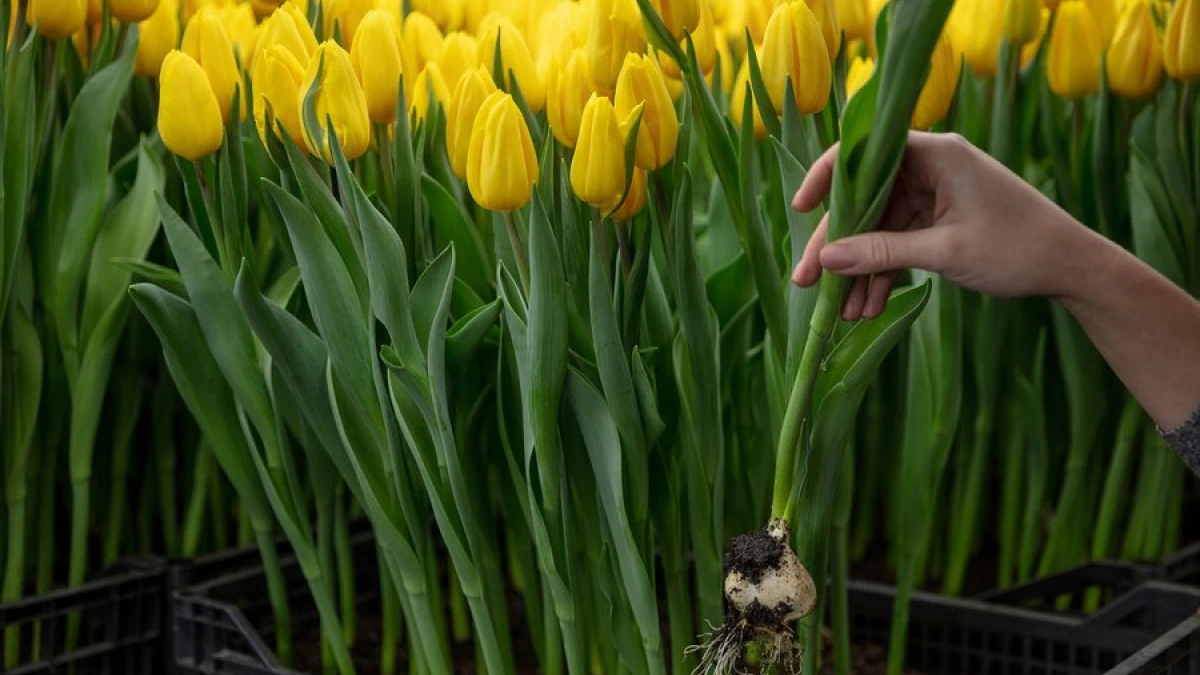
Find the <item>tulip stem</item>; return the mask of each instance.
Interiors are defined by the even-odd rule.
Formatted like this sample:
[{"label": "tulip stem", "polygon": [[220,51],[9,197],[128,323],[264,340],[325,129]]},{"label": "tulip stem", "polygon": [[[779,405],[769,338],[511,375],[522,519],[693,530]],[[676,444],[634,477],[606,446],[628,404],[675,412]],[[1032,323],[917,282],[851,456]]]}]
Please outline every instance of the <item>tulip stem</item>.
[{"label": "tulip stem", "polygon": [[507,230],[511,246],[522,284],[526,291],[530,291],[531,285],[527,259],[517,226],[515,221],[515,217],[513,211],[505,211],[505,217]]},{"label": "tulip stem", "polygon": [[621,256],[622,266],[624,271],[627,276],[632,272],[633,253],[628,231],[628,223],[621,221],[615,221],[615,226],[619,249]]}]

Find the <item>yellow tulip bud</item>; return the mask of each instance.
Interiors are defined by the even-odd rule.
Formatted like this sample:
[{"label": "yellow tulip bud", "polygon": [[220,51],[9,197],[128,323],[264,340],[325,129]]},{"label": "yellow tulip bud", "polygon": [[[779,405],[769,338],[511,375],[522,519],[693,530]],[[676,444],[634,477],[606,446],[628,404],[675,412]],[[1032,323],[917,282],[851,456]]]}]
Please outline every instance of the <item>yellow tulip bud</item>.
[{"label": "yellow tulip bud", "polygon": [[351,60],[367,101],[369,116],[373,121],[384,124],[392,123],[395,119],[403,73],[403,64],[394,26],[391,18],[384,10],[376,9],[367,13],[360,22],[350,52]]},{"label": "yellow tulip bud", "polygon": [[570,169],[570,181],[574,194],[585,203],[607,212],[618,206],[624,193],[626,174],[624,155],[624,141],[614,108],[608,98],[592,95],[584,109],[580,127],[579,139]]},{"label": "yellow tulip bud", "polygon": [[405,18],[403,24],[403,38],[413,57],[413,66],[420,71],[426,63],[436,60],[442,51],[444,37],[434,21],[424,14],[417,12],[410,12]]},{"label": "yellow tulip bud", "polygon": [[465,2],[464,13],[464,27],[466,31],[477,35],[482,20],[491,12],[491,0],[473,0]]},{"label": "yellow tulip bud", "polygon": [[1115,33],[1117,14],[1116,0],[1085,0],[1091,13],[1097,29],[1102,52],[1107,49]]},{"label": "yellow tulip bud", "polygon": [[729,28],[737,40],[741,41],[744,36],[744,30],[748,28],[755,45],[761,45],[766,33],[766,28],[774,9],[780,4],[780,0],[742,0],[744,5],[744,16],[745,26],[733,26]]},{"label": "yellow tulip bud", "polygon": [[[462,26],[465,9],[463,0],[410,0],[411,11],[419,12],[429,17],[438,26],[441,31],[446,32],[458,30]],[[470,2],[474,0],[466,0]]]},{"label": "yellow tulip bud", "polygon": [[836,0],[836,6],[839,20],[843,31],[847,40],[860,39],[865,40],[873,30],[866,0]]},{"label": "yellow tulip bud", "polygon": [[443,42],[442,50],[437,62],[447,82],[457,82],[464,73],[478,65],[478,41],[472,36],[466,33],[454,32],[446,36]]},{"label": "yellow tulip bud", "polygon": [[159,79],[162,93],[158,110],[157,125],[158,132],[165,146],[172,152],[189,160],[197,160],[212,154],[221,146],[223,139],[223,122],[218,100],[209,84],[209,79],[202,67],[190,56],[178,50],[173,50],[165,57]]},{"label": "yellow tulip bud", "polygon": [[855,93],[868,82],[874,71],[874,60],[869,57],[864,58],[860,56],[856,56],[848,69],[846,80],[846,93],[847,99],[852,98]]},{"label": "yellow tulip bud", "polygon": [[194,59],[201,67],[207,75],[213,91],[216,96],[224,120],[228,121],[234,94],[241,85],[241,77],[235,58],[234,46],[222,22],[219,9],[209,6],[201,8],[187,24],[182,41],[182,50]]},{"label": "yellow tulip bud", "polygon": [[453,171],[461,180],[466,180],[470,142],[474,124],[482,103],[497,89],[487,68],[483,66],[476,66],[461,75],[446,108],[447,116],[446,139],[447,151]]},{"label": "yellow tulip bud", "polygon": [[289,50],[301,63],[306,64],[317,48],[317,41],[312,28],[294,0],[290,0],[284,4],[261,24],[262,28],[257,47],[261,51],[273,45],[279,45]]},{"label": "yellow tulip bud", "polygon": [[84,28],[88,18],[88,0],[29,0],[26,17],[27,23],[38,27],[39,33],[53,40],[67,38]]},{"label": "yellow tulip bud", "polygon": [[615,101],[615,110],[622,120],[628,121],[639,105],[643,105],[636,150],[636,165],[648,171],[656,170],[671,161],[675,154],[679,133],[679,121],[661,69],[651,57],[638,54],[628,54],[620,73],[616,88]]},{"label": "yellow tulip bud", "polygon": [[919,129],[929,129],[945,118],[953,101],[961,69],[961,61],[956,55],[947,35],[943,34],[935,47],[931,58],[930,71],[918,99],[912,120],[912,127]]},{"label": "yellow tulip bud", "polygon": [[1145,98],[1157,92],[1163,82],[1163,49],[1160,35],[1148,0],[1135,0],[1126,5],[1119,22],[1105,62],[1109,87],[1119,96],[1133,100]]},{"label": "yellow tulip bud", "polygon": [[1164,63],[1168,74],[1174,79],[1182,81],[1191,81],[1200,78],[1200,4],[1195,0],[1176,0],[1167,22],[1164,50]]},{"label": "yellow tulip bud", "polygon": [[305,76],[305,68],[291,51],[277,43],[260,52],[256,58],[252,78],[254,93],[253,112],[260,138],[266,143],[268,139],[267,134],[276,130],[267,128],[267,109],[269,104],[272,119],[285,130],[290,138],[303,150],[307,150],[303,141],[303,127],[301,119],[300,103],[303,97],[301,89]]},{"label": "yellow tulip bud", "polygon": [[731,97],[730,116],[735,125],[740,129],[744,123],[744,110],[747,97],[750,97],[753,119],[753,133],[756,138],[765,138],[768,133],[751,90],[749,72],[749,59],[743,61],[733,86]]},{"label": "yellow tulip bud", "polygon": [[[955,47],[961,51],[976,74],[982,77],[991,77],[997,73],[1001,41],[1004,36],[1008,7],[1004,4],[1006,0],[957,0],[947,23],[947,31]],[[1024,0],[1007,0],[1012,2],[1019,2]]]},{"label": "yellow tulip bud", "polygon": [[676,40],[683,40],[685,32],[694,32],[700,23],[700,0],[648,0],[656,13],[662,20],[667,29]]},{"label": "yellow tulip bud", "polygon": [[547,89],[546,113],[551,130],[557,140],[566,147],[574,148],[578,139],[583,111],[594,90],[590,80],[587,53],[581,48],[572,51],[563,64],[561,58],[549,72],[550,76]]},{"label": "yellow tulip bud", "polygon": [[536,114],[542,110],[545,104],[546,91],[535,63],[522,34],[510,20],[497,14],[492,14],[484,21],[483,32],[480,38],[478,55],[480,63],[487,65],[493,65],[497,42],[500,46],[501,60],[505,80],[509,83],[506,88],[512,88],[509,78],[514,76],[524,98],[531,111]]},{"label": "yellow tulip bud", "polygon": [[613,92],[627,53],[642,52],[645,45],[645,36],[638,8],[634,0],[595,0],[588,37],[588,54],[592,80],[600,92]]},{"label": "yellow tulip bud", "polygon": [[353,48],[353,37],[357,31],[359,24],[368,12],[375,7],[373,0],[323,0],[322,6],[325,34],[326,39],[332,39],[336,34],[340,34],[341,42],[345,44],[346,48]]},{"label": "yellow tulip bud", "polygon": [[357,79],[348,53],[334,41],[328,40],[320,44],[308,63],[304,80],[297,96],[302,121],[305,98],[315,86],[314,106],[319,128],[311,129],[306,122],[302,124],[304,140],[312,154],[320,154],[329,164],[333,161],[331,141],[326,126],[330,125],[347,159],[352,160],[362,155],[370,144],[370,121],[365,95]]},{"label": "yellow tulip bud", "polygon": [[429,62],[415,80],[413,93],[409,101],[409,110],[416,115],[417,120],[424,120],[431,105],[444,104],[451,98],[448,86],[440,69],[436,62]]},{"label": "yellow tulip bud", "polygon": [[1102,48],[1097,28],[1087,4],[1082,0],[1062,0],[1057,11],[1047,50],[1046,74],[1049,86],[1054,93],[1065,98],[1076,99],[1093,93],[1099,89]]},{"label": "yellow tulip bud", "polygon": [[[720,70],[721,84],[721,89],[727,94],[731,92],[734,79],[736,78],[736,70],[729,42],[721,31],[716,33],[716,43],[717,63]],[[709,73],[709,85],[712,86],[713,73]]]},{"label": "yellow tulip bud", "polygon": [[[716,31],[711,13],[706,0],[701,1],[701,21],[692,35],[692,39],[698,64],[702,73],[707,76],[711,74],[716,64],[717,57]],[[658,58],[665,75],[674,79],[682,80],[682,72],[677,64],[667,53],[659,51]],[[680,47],[686,53],[686,41],[681,41]]]},{"label": "yellow tulip bud", "polygon": [[260,23],[264,20],[269,17],[278,9],[278,5],[272,0],[249,0],[255,16]]},{"label": "yellow tulip bud", "polygon": [[139,23],[137,51],[135,57],[135,73],[152,78],[157,77],[167,54],[177,46],[180,35],[180,28],[178,16],[178,0],[161,0],[153,14],[147,19]]},{"label": "yellow tulip bud", "polygon": [[802,0],[794,0],[778,6],[768,22],[759,61],[763,78],[774,109],[778,112],[783,110],[787,81],[791,81],[798,111],[804,115],[819,112],[826,104],[832,80],[832,68],[818,22],[812,12]]},{"label": "yellow tulip bud", "polygon": [[817,21],[826,46],[829,58],[832,64],[840,50],[842,30],[838,8],[835,0],[804,0]]},{"label": "yellow tulip bud", "polygon": [[251,5],[247,3],[238,4],[222,7],[218,10],[222,24],[242,63],[248,63],[253,49],[257,25]]},{"label": "yellow tulip bud", "polygon": [[1020,61],[1020,65],[1023,69],[1035,58],[1045,37],[1051,15],[1051,10],[1043,6],[1040,11],[1040,16],[1038,29],[1035,38],[1031,41],[1027,43],[1021,48]]},{"label": "yellow tulip bud", "polygon": [[510,211],[524,207],[531,201],[533,186],[539,179],[539,168],[531,137],[523,116],[510,95],[498,91],[491,94],[480,107],[473,127],[468,153],[467,180],[469,191],[475,201],[485,209],[496,211]]},{"label": "yellow tulip bud", "polygon": [[1038,35],[1041,18],[1042,5],[1040,0],[1007,0],[1004,28],[1004,36],[1010,44],[1018,47],[1033,41]]},{"label": "yellow tulip bud", "polygon": [[617,210],[610,215],[612,219],[619,222],[625,222],[633,219],[644,209],[648,200],[647,179],[646,172],[635,167],[628,194]]},{"label": "yellow tulip bud", "polygon": [[160,0],[109,0],[110,11],[113,18],[123,23],[135,23],[143,21],[154,14]]}]

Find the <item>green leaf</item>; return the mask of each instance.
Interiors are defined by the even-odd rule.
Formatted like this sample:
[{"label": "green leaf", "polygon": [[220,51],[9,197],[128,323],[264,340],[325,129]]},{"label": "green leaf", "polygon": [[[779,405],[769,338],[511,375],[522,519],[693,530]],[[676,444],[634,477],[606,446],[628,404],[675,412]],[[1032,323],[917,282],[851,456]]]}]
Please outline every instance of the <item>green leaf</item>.
[{"label": "green leaf", "polygon": [[[680,64],[685,63],[684,53],[676,42],[664,23],[648,0],[636,0],[642,16],[642,21],[647,39],[655,48],[668,54],[675,63]],[[698,67],[695,72],[699,72]]]},{"label": "green leaf", "polygon": [[497,299],[466,314],[451,326],[446,337],[446,359],[452,368],[458,369],[469,364],[476,350],[496,324],[502,309],[501,301]]},{"label": "green leaf", "polygon": [[427,174],[423,174],[421,180],[422,192],[430,209],[432,219],[437,224],[436,233],[445,236],[448,242],[439,242],[439,251],[447,243],[453,243],[460,260],[457,275],[482,297],[487,297],[492,291],[489,277],[492,262],[478,230],[463,209],[461,204],[440,184]]},{"label": "green leaf", "polygon": [[[768,90],[762,76],[757,55],[757,49],[748,27],[745,32],[749,74],[748,92],[744,100],[746,104],[743,113],[743,127],[749,122],[752,128],[753,121],[751,105],[756,105],[760,116],[770,135],[778,139],[783,139],[783,131],[779,115],[785,111],[774,111]],[[786,86],[790,88],[791,77],[786,80]]]},{"label": "green leaf", "polygon": [[[455,250],[452,244],[432,261],[413,287],[411,303],[413,314],[412,319],[421,348],[428,353],[430,336],[435,326],[436,319],[440,314],[442,295],[446,293],[453,277],[455,262]],[[442,316],[443,323],[446,317]]]},{"label": "green leaf", "polygon": [[124,269],[132,275],[150,282],[170,292],[183,298],[187,298],[187,291],[181,276],[177,270],[136,258],[114,258],[112,262],[114,266]]},{"label": "green leaf", "polygon": [[4,313],[17,270],[25,236],[28,203],[37,163],[34,153],[38,144],[36,104],[38,100],[34,79],[34,67],[40,53],[41,40],[29,40],[10,54],[4,64],[5,81],[0,87],[3,97],[3,111],[0,115],[0,140],[2,144],[2,185],[0,189],[0,276],[0,317]]}]

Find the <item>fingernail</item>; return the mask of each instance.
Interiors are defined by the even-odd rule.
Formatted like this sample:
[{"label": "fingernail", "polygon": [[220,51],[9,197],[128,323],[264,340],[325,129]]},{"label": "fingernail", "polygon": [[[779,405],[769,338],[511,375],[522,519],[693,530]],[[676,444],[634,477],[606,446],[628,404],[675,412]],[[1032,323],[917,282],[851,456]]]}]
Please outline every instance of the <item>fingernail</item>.
[{"label": "fingernail", "polygon": [[854,252],[850,247],[840,244],[832,244],[827,246],[821,251],[820,260],[823,267],[830,270],[840,270],[848,268],[852,266],[856,263],[856,257]]}]

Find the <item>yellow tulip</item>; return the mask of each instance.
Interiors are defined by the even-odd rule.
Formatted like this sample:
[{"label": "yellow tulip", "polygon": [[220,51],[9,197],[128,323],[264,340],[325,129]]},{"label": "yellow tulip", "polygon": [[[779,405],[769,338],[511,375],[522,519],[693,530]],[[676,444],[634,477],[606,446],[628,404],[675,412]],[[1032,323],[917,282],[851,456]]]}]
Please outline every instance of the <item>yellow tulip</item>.
[{"label": "yellow tulip", "polygon": [[327,132],[327,125],[331,125],[347,159],[352,160],[362,155],[370,144],[370,121],[365,95],[357,79],[348,53],[336,42],[328,40],[320,44],[308,63],[304,80],[297,96],[303,121],[304,100],[309,91],[316,87],[313,103],[319,128],[311,130],[307,123],[302,124],[304,140],[312,154],[320,154],[329,164],[333,161],[331,141]]},{"label": "yellow tulip", "polygon": [[794,0],[777,7],[768,23],[759,60],[764,81],[774,109],[778,113],[783,110],[787,81],[791,81],[798,111],[803,114],[819,112],[826,104],[832,80],[832,68],[818,21],[803,0]]},{"label": "yellow tulip", "polygon": [[335,34],[335,27],[345,48],[353,48],[353,37],[358,29],[358,25],[369,11],[374,8],[375,3],[371,0],[323,0],[321,5],[326,39],[332,39]]},{"label": "yellow tulip", "polygon": [[1018,47],[1026,44],[1038,37],[1041,18],[1042,4],[1039,0],[1007,0],[1004,28],[1004,36],[1010,44]]},{"label": "yellow tulip", "polygon": [[1051,10],[1043,6],[1040,11],[1040,20],[1037,32],[1035,38],[1031,41],[1027,43],[1021,48],[1020,65],[1023,69],[1036,57],[1038,52],[1045,37],[1051,15]]},{"label": "yellow tulip", "polygon": [[162,93],[158,110],[157,125],[158,133],[164,144],[170,151],[189,160],[198,160],[213,153],[221,146],[223,139],[223,122],[218,100],[209,84],[209,79],[202,67],[190,56],[178,50],[173,50],[165,57],[159,78]]},{"label": "yellow tulip", "polygon": [[291,140],[305,150],[300,104],[303,97],[301,89],[305,76],[305,68],[292,52],[279,43],[268,47],[257,55],[252,76],[254,95],[253,111],[258,132],[264,143],[268,140],[267,134],[276,130],[267,128],[267,108],[269,103],[273,120],[286,131]]},{"label": "yellow tulip", "polygon": [[649,0],[650,4],[663,22],[667,29],[676,40],[683,40],[685,32],[694,32],[700,23],[700,0]]},{"label": "yellow tulip", "polygon": [[420,71],[426,63],[436,60],[440,56],[443,46],[444,37],[434,21],[428,16],[418,12],[410,12],[404,19],[402,30],[403,38],[413,57],[413,66]]},{"label": "yellow tulip", "polygon": [[617,210],[610,215],[614,221],[624,222],[631,220],[639,214],[647,204],[648,196],[646,172],[635,167],[628,194]]},{"label": "yellow tulip", "polygon": [[464,12],[464,29],[468,32],[476,34],[483,19],[491,10],[491,0],[471,0],[465,3]]},{"label": "yellow tulip", "polygon": [[918,129],[929,129],[945,118],[953,101],[961,69],[961,61],[956,55],[947,35],[943,34],[935,47],[931,58],[930,71],[918,99],[911,125]]},{"label": "yellow tulip", "polygon": [[[732,85],[736,75],[736,71],[729,41],[722,32],[718,31],[716,35],[716,43],[717,63],[720,69],[721,85],[722,90],[727,94],[732,91]],[[708,77],[710,88],[713,83],[713,73],[710,73]]]},{"label": "yellow tulip", "polygon": [[857,39],[865,40],[873,30],[866,0],[836,0],[836,6],[839,20],[846,39],[850,40]]},{"label": "yellow tulip", "polygon": [[539,168],[531,137],[523,116],[510,95],[498,91],[491,94],[481,105],[473,126],[468,153],[467,182],[469,191],[475,201],[485,209],[496,211],[510,211],[524,207],[531,201],[533,186],[539,179]]},{"label": "yellow tulip", "polygon": [[[88,0],[30,0],[27,6],[26,20],[29,25],[36,25],[41,35],[54,40],[68,38],[85,27],[88,17]],[[15,0],[10,0],[15,6]]]},{"label": "yellow tulip", "polygon": [[1117,95],[1133,100],[1145,98],[1157,92],[1163,81],[1163,49],[1161,39],[1148,0],[1135,0],[1126,5],[1119,22],[1105,62],[1109,86]]},{"label": "yellow tulip", "polygon": [[[717,59],[716,29],[707,0],[702,0],[701,9],[701,19],[699,25],[692,34],[692,39],[695,50],[697,62],[702,73],[707,76],[711,74],[716,65]],[[658,57],[665,75],[671,78],[681,80],[683,76],[678,64],[667,53],[659,51]],[[681,41],[680,47],[686,53],[686,41]]]},{"label": "yellow tulip", "polygon": [[436,62],[429,62],[415,80],[413,93],[409,101],[409,110],[416,115],[417,120],[424,120],[431,105],[444,104],[450,99],[449,89],[441,70]]},{"label": "yellow tulip", "polygon": [[447,35],[443,41],[442,50],[437,62],[447,82],[457,82],[464,73],[478,65],[478,41],[472,36],[466,33],[454,32]]},{"label": "yellow tulip", "polygon": [[109,0],[109,6],[112,17],[123,23],[138,23],[153,15],[159,3],[159,0]]},{"label": "yellow tulip", "polygon": [[1100,87],[1101,47],[1098,31],[1087,4],[1082,0],[1062,0],[1057,11],[1047,50],[1046,74],[1049,86],[1054,93],[1065,98],[1076,99],[1095,92]]},{"label": "yellow tulip", "polygon": [[744,7],[744,26],[731,27],[732,33],[740,42],[744,36],[745,29],[748,29],[756,45],[761,45],[766,33],[766,28],[775,7],[779,4],[779,0],[742,0]]},{"label": "yellow tulip", "polygon": [[497,89],[487,68],[483,66],[476,66],[463,74],[459,79],[446,107],[447,118],[446,135],[447,153],[453,170],[460,179],[466,180],[470,142],[474,124],[482,103]]},{"label": "yellow tulip", "polygon": [[274,45],[279,45],[289,50],[302,64],[307,64],[309,58],[317,50],[317,41],[312,28],[294,0],[289,0],[262,23],[262,30],[258,43],[258,49],[263,50]]},{"label": "yellow tulip", "polygon": [[656,170],[670,161],[675,155],[679,132],[679,121],[661,69],[651,57],[638,54],[628,54],[617,82],[614,104],[617,114],[627,123],[638,107],[643,105],[636,150],[636,165],[648,171]]},{"label": "yellow tulip", "polygon": [[572,51],[565,61],[558,59],[550,70],[550,77],[547,88],[546,112],[551,130],[557,140],[565,147],[574,148],[578,139],[583,110],[594,91],[588,69],[587,53],[581,48]]},{"label": "yellow tulip", "polygon": [[868,82],[874,71],[874,60],[869,57],[864,58],[860,56],[856,56],[848,69],[846,80],[846,93],[847,99],[852,98],[855,93]]},{"label": "yellow tulip", "polygon": [[1164,63],[1168,74],[1176,80],[1191,81],[1200,78],[1200,4],[1195,0],[1176,0],[1167,22],[1164,50]]},{"label": "yellow tulip", "polygon": [[250,60],[253,49],[257,26],[253,10],[250,3],[243,3],[221,7],[218,10],[222,24],[242,63],[247,64]]},{"label": "yellow tulip", "polygon": [[260,23],[273,14],[278,9],[278,5],[272,0],[249,0],[256,17]]},{"label": "yellow tulip", "polygon": [[392,123],[395,119],[403,73],[403,65],[400,49],[391,17],[384,10],[374,9],[367,13],[360,22],[350,52],[351,60],[366,98],[370,118],[375,122],[383,124]]},{"label": "yellow tulip", "polygon": [[1102,52],[1107,49],[1115,33],[1117,16],[1116,0],[1085,0],[1097,28]]},{"label": "yellow tulip", "polygon": [[765,138],[768,133],[755,101],[750,85],[749,68],[749,61],[744,59],[733,86],[731,97],[730,116],[735,125],[740,129],[744,122],[744,110],[747,97],[752,101],[751,105],[753,118],[753,132],[756,138]]},{"label": "yellow tulip", "polygon": [[613,91],[627,54],[642,51],[645,45],[645,36],[638,8],[634,0],[595,0],[588,37],[588,54],[592,80],[599,91],[607,93]]},{"label": "yellow tulip", "polygon": [[487,65],[493,64],[497,45],[499,42],[504,79],[508,84],[506,88],[512,88],[509,78],[514,76],[522,94],[531,111],[536,114],[542,110],[545,104],[546,92],[534,60],[522,34],[511,20],[494,13],[485,19],[479,41],[478,56],[480,63]]},{"label": "yellow tulip", "polygon": [[213,91],[216,96],[224,120],[228,121],[234,95],[241,85],[241,76],[235,58],[234,46],[223,24],[220,10],[214,7],[208,6],[201,8],[187,24],[182,41],[182,50],[194,59],[206,73]]},{"label": "yellow tulip", "polygon": [[135,57],[135,73],[152,78],[157,77],[167,54],[177,46],[180,35],[180,28],[178,16],[178,0],[161,0],[153,14],[147,19],[139,23],[137,51]]},{"label": "yellow tulip", "polygon": [[592,95],[584,109],[580,127],[579,139],[570,167],[570,181],[574,194],[585,203],[607,212],[619,205],[624,192],[626,177],[624,154],[624,141],[613,105],[608,98]]},{"label": "yellow tulip", "polygon": [[842,28],[836,0],[804,0],[817,20],[831,63],[836,59],[841,47]]},{"label": "yellow tulip", "polygon": [[[443,32],[458,30],[462,25],[465,11],[464,0],[410,0],[410,6],[412,11],[420,12],[432,19]],[[475,0],[465,0],[465,2],[472,2]]]},{"label": "yellow tulip", "polygon": [[[1006,0],[957,0],[947,23],[947,31],[955,47],[961,51],[976,74],[982,77],[990,77],[996,74],[998,67],[1000,47],[1005,31],[1008,8],[1005,4]],[[1013,2],[1019,2],[1024,0],[1007,0]]]}]

